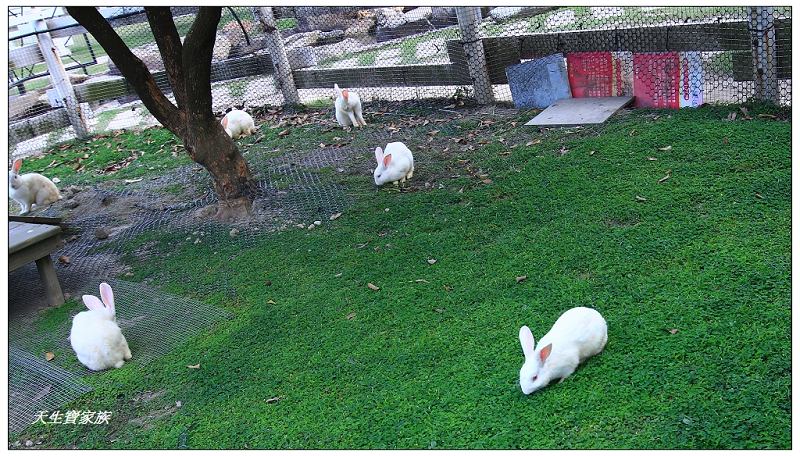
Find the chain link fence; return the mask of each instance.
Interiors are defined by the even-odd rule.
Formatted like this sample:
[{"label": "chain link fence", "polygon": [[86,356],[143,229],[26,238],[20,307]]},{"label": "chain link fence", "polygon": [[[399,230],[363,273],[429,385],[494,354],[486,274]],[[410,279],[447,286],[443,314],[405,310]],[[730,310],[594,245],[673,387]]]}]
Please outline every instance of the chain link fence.
[{"label": "chain link fence", "polygon": [[[49,8],[32,21],[23,10],[10,9],[9,132],[11,156],[26,157],[49,149],[55,165],[61,151],[101,143],[111,152],[125,146],[113,141],[122,130],[142,131],[134,157],[170,153],[183,164],[144,178],[60,186],[65,200],[36,215],[64,217],[64,245],[53,255],[64,290],[73,296],[97,292],[98,281],[111,281],[120,299],[119,311],[135,355],[131,365],[141,366],[230,314],[203,302],[210,296],[235,302],[234,271],[214,270],[199,278],[177,269],[162,269],[155,260],[168,257],[170,248],[190,247],[214,256],[218,245],[234,245],[241,253],[262,245],[264,233],[293,227],[306,230],[339,214],[359,195],[329,175],[371,176],[373,147],[401,139],[413,149],[428,147],[452,154],[472,147],[454,137],[497,136],[511,148],[530,140],[528,133],[511,131],[509,118],[531,109],[542,109],[560,97],[635,96],[636,106],[662,108],[762,101],[791,106],[791,7],[449,7],[385,8],[295,7],[224,7],[217,34],[212,63],[212,108],[219,117],[232,108],[243,108],[254,116],[261,132],[238,143],[256,180],[252,219],[236,225],[216,223],[203,214],[216,200],[208,174],[185,158],[175,137],[158,135],[157,124],[99,44],[57,8]],[[87,391],[86,371],[70,357],[67,336],[71,314],[51,334],[42,334],[26,304],[42,301],[33,265],[10,273],[12,371],[10,407],[13,433],[27,426],[35,411],[59,406]],[[147,65],[160,87],[171,97],[163,62],[142,8],[99,8],[134,54]],[[379,126],[353,132],[342,130],[334,118],[334,84],[359,93],[368,123]],[[467,159],[435,164],[438,154],[416,156],[419,169],[441,168],[441,176],[464,171],[486,180],[489,170],[472,168]],[[181,38],[192,26],[197,7],[173,7],[172,13]],[[259,142],[267,129],[288,133],[283,149],[269,150]],[[343,132],[329,140],[294,135],[292,129],[310,124],[320,133]],[[181,281],[186,297],[160,289],[161,280]],[[155,264],[144,277],[133,277],[129,264]],[[59,354],[55,363],[41,363],[41,354],[47,348]],[[419,177],[421,189],[440,184],[433,178]],[[312,110],[292,110],[296,104],[307,104]],[[90,136],[86,143],[68,141]]]},{"label": "chain link fence", "polygon": [[[364,104],[413,99],[424,106],[424,99],[466,96],[481,103],[512,102],[518,107],[543,107],[563,85],[575,96],[635,95],[637,106],[668,107],[696,106],[701,103],[739,103],[751,100],[765,100],[784,105],[791,105],[791,7],[513,7],[483,8],[428,7],[406,8],[313,7],[233,7],[224,9],[213,52],[212,89],[214,111],[221,115],[234,106],[247,109],[301,103],[329,103],[334,83],[358,92]],[[14,156],[31,154],[70,138],[100,132],[144,127],[156,124],[102,48],[79,27],[68,27],[69,15],[21,24],[10,35],[9,89],[10,139]],[[152,72],[161,87],[169,91],[164,66],[142,8],[103,8],[121,38]],[[184,37],[191,25],[197,8],[177,7],[172,9],[179,34]],[[41,50],[51,42],[60,55],[61,71],[56,71]],[[557,73],[544,82],[550,58],[564,59]]]}]

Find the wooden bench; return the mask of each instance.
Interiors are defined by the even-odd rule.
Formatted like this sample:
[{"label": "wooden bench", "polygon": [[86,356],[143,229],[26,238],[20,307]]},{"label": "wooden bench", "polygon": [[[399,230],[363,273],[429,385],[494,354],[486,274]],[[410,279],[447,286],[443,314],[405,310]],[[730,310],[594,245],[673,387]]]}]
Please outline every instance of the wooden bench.
[{"label": "wooden bench", "polygon": [[49,305],[59,305],[64,303],[64,298],[50,254],[60,246],[60,238],[61,228],[56,225],[37,224],[14,221],[9,221],[9,273],[34,260],[45,288]]}]

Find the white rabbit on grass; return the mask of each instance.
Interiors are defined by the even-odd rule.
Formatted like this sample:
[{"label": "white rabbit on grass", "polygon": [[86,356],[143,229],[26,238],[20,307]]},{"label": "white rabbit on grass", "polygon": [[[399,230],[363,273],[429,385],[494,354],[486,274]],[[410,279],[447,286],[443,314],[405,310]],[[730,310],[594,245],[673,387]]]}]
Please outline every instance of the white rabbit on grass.
[{"label": "white rabbit on grass", "polygon": [[59,191],[55,184],[49,178],[37,173],[29,173],[22,175],[19,174],[22,164],[22,159],[18,159],[13,162],[12,168],[9,172],[9,197],[19,203],[21,207],[20,215],[25,215],[35,206],[39,207],[51,204],[61,199]]},{"label": "white rabbit on grass", "polygon": [[227,134],[234,140],[244,136],[253,134],[258,130],[255,126],[253,118],[246,112],[238,109],[234,109],[229,112],[221,119],[221,123]]},{"label": "white rabbit on grass", "polygon": [[375,184],[379,186],[389,182],[396,184],[403,183],[413,176],[414,168],[414,160],[412,152],[401,142],[395,142],[387,144],[385,152],[380,146],[375,149],[375,157],[378,165],[374,171],[374,178]]},{"label": "white rabbit on grass", "polygon": [[99,287],[102,301],[93,295],[83,295],[83,301],[89,310],[78,313],[74,318],[70,335],[71,345],[79,361],[88,368],[94,371],[123,367],[125,360],[131,359],[132,355],[127,342],[116,321],[114,297],[111,287],[106,283],[101,283]]},{"label": "white rabbit on grass", "polygon": [[552,381],[558,379],[562,381],[572,374],[580,363],[602,351],[607,341],[607,323],[600,313],[593,309],[584,307],[575,307],[565,312],[558,318],[549,332],[535,345],[533,336],[528,326],[522,326],[518,334],[525,358],[525,361],[520,371],[520,385],[523,393],[527,395],[545,387]]},{"label": "white rabbit on grass", "polygon": [[340,126],[345,127],[352,126],[361,127],[366,126],[363,116],[361,103],[359,95],[355,92],[345,89],[340,89],[338,84],[334,84],[334,89],[336,97],[335,104],[335,113],[336,119]]}]

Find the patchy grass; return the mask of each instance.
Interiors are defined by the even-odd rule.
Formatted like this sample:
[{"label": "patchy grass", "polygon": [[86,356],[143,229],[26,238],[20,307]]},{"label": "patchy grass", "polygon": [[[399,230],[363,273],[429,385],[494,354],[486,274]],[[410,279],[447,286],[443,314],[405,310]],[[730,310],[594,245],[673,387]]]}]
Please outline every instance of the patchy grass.
[{"label": "patchy grass", "polygon": [[[75,184],[86,184],[117,179],[130,179],[171,169],[191,162],[181,147],[177,158],[172,156],[173,148],[180,143],[171,132],[162,128],[151,128],[141,131],[130,131],[119,134],[109,134],[99,135],[87,140],[75,140],[55,146],[38,157],[25,159],[23,163],[23,172],[38,172],[52,179],[56,177],[61,180],[60,186]],[[115,164],[123,164],[127,162],[127,166],[112,173],[104,170]]]},{"label": "patchy grass", "polygon": [[297,18],[281,18],[276,20],[276,27],[280,30],[288,30],[297,27],[298,23]]},{"label": "patchy grass", "polygon": [[[219,295],[201,297],[208,303],[229,308],[237,317],[139,370],[128,367],[89,377],[95,390],[70,404],[69,408],[114,411],[109,426],[34,426],[15,439],[43,440],[45,447],[122,448],[790,448],[791,444],[790,247],[791,205],[791,123],[755,117],[765,110],[753,107],[750,121],[726,121],[730,107],[622,114],[600,128],[553,130],[543,135],[498,121],[473,150],[425,148],[429,165],[419,166],[412,183],[435,179],[443,187],[403,192],[373,189],[368,176],[348,176],[351,191],[359,200],[338,219],[312,231],[296,229],[261,237],[245,249],[230,242],[190,244],[172,232],[148,232],[127,248],[154,242],[163,255],[145,261],[130,260],[136,279],[158,276],[165,291],[186,295],[223,277],[238,290],[234,301]],[[517,338],[518,327],[527,323],[540,338],[562,312],[578,304],[598,308],[609,322],[609,346],[564,382],[531,396],[522,395],[517,384],[522,357]],[[285,143],[312,150],[321,137],[304,143],[305,130],[278,137],[278,129],[264,131],[267,150]],[[437,127],[443,145],[482,127],[466,121]],[[493,180],[485,185],[468,174],[430,173],[438,160],[440,168],[478,168]],[[143,405],[141,398],[155,391],[158,398]]]}]

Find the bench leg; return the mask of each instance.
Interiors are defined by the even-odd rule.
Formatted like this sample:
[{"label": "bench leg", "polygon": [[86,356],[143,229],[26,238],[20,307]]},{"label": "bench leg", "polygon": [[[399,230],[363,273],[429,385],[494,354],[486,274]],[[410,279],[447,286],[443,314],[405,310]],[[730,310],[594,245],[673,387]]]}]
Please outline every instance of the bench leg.
[{"label": "bench leg", "polygon": [[60,286],[56,272],[50,255],[47,255],[35,261],[47,295],[48,305],[53,306],[57,306],[62,304],[65,302],[62,290]]}]

